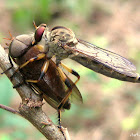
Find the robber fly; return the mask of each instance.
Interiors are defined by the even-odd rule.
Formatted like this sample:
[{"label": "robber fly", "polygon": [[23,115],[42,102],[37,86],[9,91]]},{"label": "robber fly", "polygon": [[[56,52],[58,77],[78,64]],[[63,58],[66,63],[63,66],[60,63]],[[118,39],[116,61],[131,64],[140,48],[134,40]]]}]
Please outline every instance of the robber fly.
[{"label": "robber fly", "polygon": [[[44,31],[44,33],[40,42],[44,43],[44,52],[46,55],[48,59],[53,57],[54,55],[56,58],[56,65],[57,65],[61,64],[61,60],[68,58],[72,59],[78,62],[88,68],[94,71],[102,74],[109,77],[118,79],[124,81],[135,82],[139,83],[140,79],[139,74],[136,73],[136,68],[130,61],[123,57],[117,54],[107,50],[98,47],[94,45],[83,40],[79,39],[76,38],[75,35],[71,29],[61,26],[56,26],[49,31],[48,26]],[[43,26],[41,25],[38,27],[40,28]]]},{"label": "robber fly", "polygon": [[[31,87],[35,92],[40,93],[41,93],[44,99],[54,108],[58,110],[58,119],[60,128],[61,128],[60,115],[61,111],[65,109],[70,109],[71,105],[70,101],[77,102],[82,102],[82,97],[79,90],[69,77],[63,72],[63,74],[65,77],[65,79],[59,74],[60,68],[56,66],[52,59],[48,60],[46,56],[41,59],[37,59],[37,57],[40,53],[40,52],[44,47],[37,43],[40,40],[36,40],[36,43],[33,46],[32,43],[34,39],[34,34],[23,34],[25,35],[20,35],[12,39],[12,40],[9,46],[9,59],[12,66],[11,67],[13,66],[12,61],[12,60],[19,66],[18,70],[22,73],[24,79]],[[65,80],[69,82],[70,85],[74,85],[70,87],[66,84]],[[67,96],[69,93],[70,92],[72,96]],[[41,34],[38,34],[39,37],[41,37]],[[47,71],[45,71],[45,70],[47,66]],[[37,61],[32,61],[35,59]],[[30,63],[26,63],[30,61]],[[40,32],[38,33],[41,33],[41,29]],[[65,100],[64,102],[62,101]]]}]

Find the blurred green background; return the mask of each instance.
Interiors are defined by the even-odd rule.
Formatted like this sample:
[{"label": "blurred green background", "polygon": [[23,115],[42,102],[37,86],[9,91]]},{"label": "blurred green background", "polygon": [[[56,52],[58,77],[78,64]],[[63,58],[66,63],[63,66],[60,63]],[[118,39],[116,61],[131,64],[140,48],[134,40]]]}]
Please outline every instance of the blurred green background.
[{"label": "blurred green background", "polygon": [[[32,23],[33,19],[38,26],[41,23],[46,23],[51,28],[57,25],[65,26],[72,29],[75,33],[77,37],[117,53],[131,60],[137,66],[137,72],[140,72],[140,40],[139,42],[140,34],[140,7],[139,9],[140,1],[138,0],[113,0],[111,1],[103,0],[81,0],[10,0],[0,0],[0,43],[4,46],[7,41],[2,38],[9,37],[8,30],[15,36],[25,33],[30,33],[34,31]],[[87,139],[92,140],[139,140],[139,136],[129,136],[132,134],[140,133],[140,85],[138,84],[123,82],[103,76],[92,71],[71,60],[64,60],[64,63],[73,68],[81,75],[81,79],[78,85],[84,100],[83,105],[74,105],[73,103],[71,110],[65,111],[62,115],[62,122],[63,126],[68,128],[72,140],[83,140]],[[45,140],[45,138],[27,121],[15,115],[0,109],[0,140]],[[12,88],[12,86],[6,76],[0,76],[0,104],[7,105],[17,109],[21,101],[17,93]],[[57,112],[45,102],[44,109],[45,111],[53,120],[57,125]]]}]

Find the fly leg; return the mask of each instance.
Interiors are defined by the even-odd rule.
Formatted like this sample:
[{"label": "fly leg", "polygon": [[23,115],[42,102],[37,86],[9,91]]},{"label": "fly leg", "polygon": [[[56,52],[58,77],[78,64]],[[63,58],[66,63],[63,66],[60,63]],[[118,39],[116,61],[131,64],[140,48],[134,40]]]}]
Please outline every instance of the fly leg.
[{"label": "fly leg", "polygon": [[41,69],[41,73],[38,79],[39,80],[26,80],[26,82],[34,83],[38,83],[44,76],[48,69],[49,65],[49,60],[45,61]]},{"label": "fly leg", "polygon": [[62,128],[61,121],[61,109],[58,109],[58,118],[59,126],[58,126],[63,135],[65,139],[66,140],[66,138]]},{"label": "fly leg", "polygon": [[74,70],[68,67],[62,63],[59,64],[69,72],[78,78],[77,79],[74,83],[75,84],[71,85],[69,80],[58,66],[58,69],[60,74],[62,78],[62,79],[65,83],[68,88],[67,92],[66,90],[67,94],[63,99],[60,104],[59,103],[58,109],[61,109],[70,96],[72,92],[72,89],[75,85],[80,79],[80,75]]},{"label": "fly leg", "polygon": [[77,77],[77,79],[74,84],[78,84],[77,83],[80,79],[80,75],[74,70],[68,67],[64,64],[60,62],[60,65],[65,69],[72,74]]},{"label": "fly leg", "polygon": [[[46,61],[45,61],[42,67],[41,72],[39,79],[35,80],[24,80],[27,82],[33,83],[37,83],[42,79],[46,72],[48,68],[49,64],[49,60],[48,60]],[[26,62],[20,66],[19,67],[16,71],[17,71],[23,68],[30,63],[31,63],[38,60],[43,59],[45,56],[46,55],[42,53],[40,54],[39,54],[36,56],[30,59]]]},{"label": "fly leg", "polygon": [[[71,89],[69,93],[67,94],[71,94],[72,87],[70,81],[69,80],[63,72],[58,66],[57,69],[60,75],[62,80],[69,89]],[[64,135],[64,133],[62,129],[61,122],[61,110],[63,106],[64,105],[68,98],[67,97],[65,101],[62,100],[60,103],[60,105],[58,105],[58,111],[57,109],[58,113],[58,121],[60,130],[62,133]],[[65,97],[64,96],[64,98],[65,98]],[[66,136],[64,136],[64,137],[65,137]]]},{"label": "fly leg", "polygon": [[60,115],[61,117],[60,113],[63,106],[66,102],[70,96],[72,92],[72,89],[79,80],[80,78],[79,74],[75,71],[70,68],[69,68],[65,65],[61,63],[59,64],[66,69],[68,71],[74,75],[78,78],[72,86],[69,80],[61,69],[58,67],[57,68],[62,79],[68,88],[67,92],[66,90],[67,94],[62,100],[58,106],[58,113],[59,123],[60,129],[61,127],[61,122]]},{"label": "fly leg", "polygon": [[8,71],[13,68],[13,65],[10,55],[8,55],[9,60],[11,65],[8,69],[1,73],[2,74],[6,73]]},{"label": "fly leg", "polygon": [[45,55],[46,54],[43,53],[39,54],[36,56],[30,59],[26,62],[20,66],[19,66],[18,70],[23,68],[24,67],[28,64],[37,60],[43,59],[45,56]]},{"label": "fly leg", "polygon": [[[6,73],[8,71],[13,68],[13,63],[11,58],[9,54],[8,56],[9,60],[11,65],[8,69],[1,73],[2,74]],[[17,84],[13,86],[13,88],[17,88],[23,85],[24,83],[24,81],[22,81],[22,82]],[[11,75],[13,76],[10,76],[11,81],[13,77],[14,77],[16,73],[16,71]]]}]

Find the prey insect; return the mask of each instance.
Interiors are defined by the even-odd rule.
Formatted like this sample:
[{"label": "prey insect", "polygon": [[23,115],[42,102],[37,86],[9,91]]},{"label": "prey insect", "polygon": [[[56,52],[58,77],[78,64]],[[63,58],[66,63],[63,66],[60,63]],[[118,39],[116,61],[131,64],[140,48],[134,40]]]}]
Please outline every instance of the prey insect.
[{"label": "prey insect", "polygon": [[56,63],[57,65],[61,64],[61,60],[66,59],[64,58],[69,58],[74,60],[88,68],[94,71],[102,74],[109,77],[118,79],[124,81],[132,82],[136,82],[139,83],[140,79],[139,74],[136,73],[136,68],[130,61],[123,57],[117,54],[107,50],[98,47],[94,45],[83,40],[79,39],[76,38],[75,35],[72,30],[62,26],[57,26],[49,30],[46,26],[46,30],[44,30],[44,34],[43,34],[41,42],[43,43],[43,41],[45,42],[44,46],[45,46],[44,52],[48,58],[52,58],[54,55],[56,58]]},{"label": "prey insect", "polygon": [[[24,34],[26,35],[21,35],[14,38],[11,42],[9,48],[9,58],[11,63],[11,67],[13,66],[12,61],[12,60],[19,66],[18,70],[22,73],[24,80],[29,83],[32,89],[36,92],[42,94],[43,98],[54,108],[58,110],[58,113],[59,125],[61,129],[61,111],[65,109],[70,109],[71,105],[71,101],[76,102],[82,102],[82,97],[80,93],[80,92],[76,86],[72,81],[64,72],[60,73],[60,68],[54,63],[52,59],[48,60],[47,57],[39,58],[36,56],[40,56],[40,51],[45,47],[43,46],[37,42],[33,45],[32,43],[34,39],[34,34]],[[70,94],[72,94],[71,98],[70,96],[66,96]],[[67,82],[69,84],[66,84],[66,80]],[[36,61],[33,60],[35,59]]]}]

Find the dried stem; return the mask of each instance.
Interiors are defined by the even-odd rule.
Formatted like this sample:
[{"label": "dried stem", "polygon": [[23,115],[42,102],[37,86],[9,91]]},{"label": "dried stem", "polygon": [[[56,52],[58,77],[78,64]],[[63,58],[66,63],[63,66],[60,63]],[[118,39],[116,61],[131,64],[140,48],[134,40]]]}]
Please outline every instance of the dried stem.
[{"label": "dried stem", "polygon": [[0,104],[0,108],[10,112],[14,114],[16,114],[20,116],[21,116],[20,112],[10,107]]},{"label": "dried stem", "polygon": [[[15,114],[19,115],[23,117],[32,123],[48,140],[63,140],[65,139],[61,132],[52,122],[48,117],[42,110],[42,100],[40,96],[34,93],[34,92],[31,88],[24,84],[25,85],[23,85],[16,89],[20,96],[22,100],[22,104],[19,107],[19,111],[16,111],[16,110],[9,107],[3,106],[5,105],[0,105],[0,108],[4,109]],[[7,54],[1,45],[0,46],[0,66],[3,71],[7,70],[11,65],[9,62],[8,56]],[[20,73],[16,73],[16,74],[11,81],[13,84],[14,85],[18,85],[16,84],[21,83],[22,79]],[[6,73],[7,77],[10,79],[9,77],[12,76],[15,70],[15,68],[13,68],[7,72]],[[43,123],[47,124],[49,124],[44,126]]]}]

